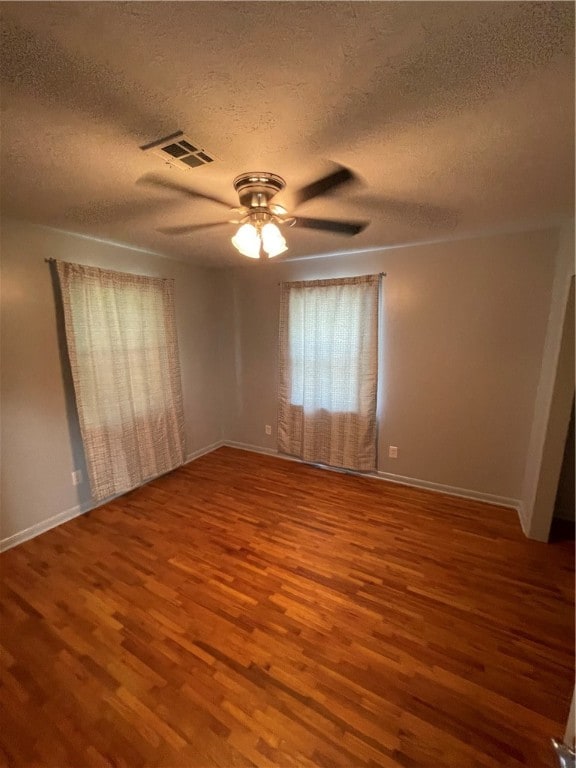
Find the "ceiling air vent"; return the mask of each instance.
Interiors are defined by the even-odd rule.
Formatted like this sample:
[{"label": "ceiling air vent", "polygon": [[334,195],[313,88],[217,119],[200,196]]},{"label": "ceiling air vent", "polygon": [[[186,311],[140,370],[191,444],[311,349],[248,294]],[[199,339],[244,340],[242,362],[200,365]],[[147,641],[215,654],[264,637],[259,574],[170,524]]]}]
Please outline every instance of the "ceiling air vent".
[{"label": "ceiling air vent", "polygon": [[204,165],[214,162],[214,157],[210,155],[202,148],[188,137],[181,130],[168,136],[145,145],[140,148],[144,151],[150,151],[159,156],[166,162],[179,167],[195,167]]}]

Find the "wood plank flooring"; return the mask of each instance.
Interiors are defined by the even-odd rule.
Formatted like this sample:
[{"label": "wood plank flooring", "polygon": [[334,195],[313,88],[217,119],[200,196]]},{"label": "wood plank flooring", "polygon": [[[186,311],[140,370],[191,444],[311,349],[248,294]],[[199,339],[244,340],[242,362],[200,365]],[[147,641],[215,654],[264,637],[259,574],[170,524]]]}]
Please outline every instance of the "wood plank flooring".
[{"label": "wood plank flooring", "polygon": [[573,685],[573,544],[545,545],[525,540],[512,510],[223,448],[128,495],[5,553],[1,559],[3,583],[0,646],[2,657],[0,760],[7,766],[83,767],[87,766],[246,767],[405,767],[498,768],[505,766],[552,767],[549,737],[563,734]]}]

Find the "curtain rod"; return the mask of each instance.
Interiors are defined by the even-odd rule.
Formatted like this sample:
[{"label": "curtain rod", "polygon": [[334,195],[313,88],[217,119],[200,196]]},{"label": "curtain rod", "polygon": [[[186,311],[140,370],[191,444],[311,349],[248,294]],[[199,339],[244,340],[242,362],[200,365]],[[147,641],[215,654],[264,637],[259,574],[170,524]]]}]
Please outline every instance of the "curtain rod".
[{"label": "curtain rod", "polygon": [[[375,274],[381,277],[386,277],[388,273],[384,272],[375,273]],[[332,278],[318,278],[319,280],[330,279],[334,279]],[[282,282],[278,282],[277,285],[282,285]],[[296,281],[299,282],[307,282],[305,281]],[[341,278],[333,278],[335,279],[339,279]],[[284,281],[287,282],[292,282],[290,281]],[[346,279],[347,278],[343,278],[341,279]]]},{"label": "curtain rod", "polygon": [[[48,257],[43,260],[47,263],[52,263],[56,262],[56,259],[52,257]],[[382,277],[386,277],[387,276],[387,272],[381,272],[376,274]],[[278,283],[279,286],[282,283]],[[331,278],[327,278],[325,279],[329,279]],[[319,278],[322,279],[324,278]]]}]

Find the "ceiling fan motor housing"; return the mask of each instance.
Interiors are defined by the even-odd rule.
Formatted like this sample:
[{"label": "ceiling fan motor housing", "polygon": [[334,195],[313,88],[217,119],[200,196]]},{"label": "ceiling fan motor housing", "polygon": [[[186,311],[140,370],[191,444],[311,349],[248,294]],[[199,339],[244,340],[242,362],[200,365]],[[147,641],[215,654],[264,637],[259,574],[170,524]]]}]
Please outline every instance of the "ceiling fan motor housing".
[{"label": "ceiling fan motor housing", "polygon": [[278,175],[266,172],[253,172],[242,174],[235,178],[233,183],[235,189],[238,193],[241,205],[251,209],[267,209],[270,201],[275,195],[285,187],[285,180]]}]

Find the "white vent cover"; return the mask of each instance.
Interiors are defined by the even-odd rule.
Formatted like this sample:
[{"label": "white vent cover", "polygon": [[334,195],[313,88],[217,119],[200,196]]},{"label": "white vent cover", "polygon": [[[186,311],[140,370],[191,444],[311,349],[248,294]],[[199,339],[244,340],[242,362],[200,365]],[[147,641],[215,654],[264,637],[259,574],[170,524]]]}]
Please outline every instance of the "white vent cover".
[{"label": "white vent cover", "polygon": [[155,154],[161,157],[164,161],[181,168],[192,168],[208,164],[214,162],[214,157],[208,154],[198,143],[193,141],[181,131],[179,131],[164,138],[155,141],[141,147],[142,151],[151,151]]}]

